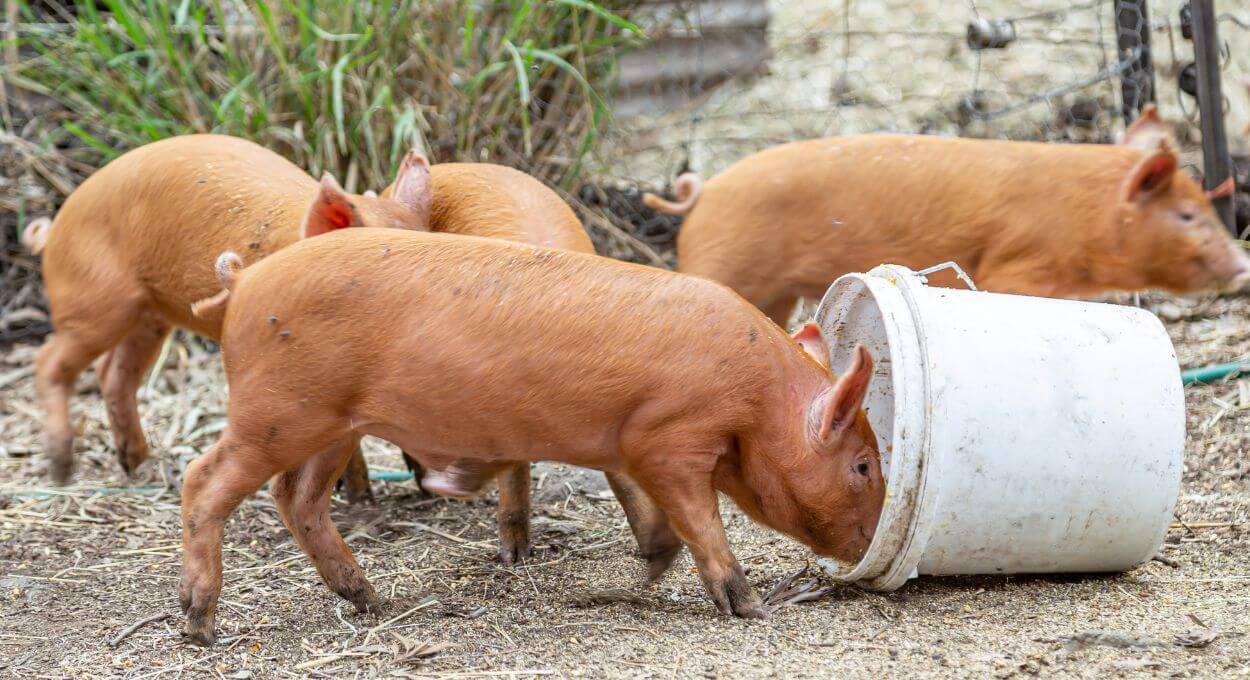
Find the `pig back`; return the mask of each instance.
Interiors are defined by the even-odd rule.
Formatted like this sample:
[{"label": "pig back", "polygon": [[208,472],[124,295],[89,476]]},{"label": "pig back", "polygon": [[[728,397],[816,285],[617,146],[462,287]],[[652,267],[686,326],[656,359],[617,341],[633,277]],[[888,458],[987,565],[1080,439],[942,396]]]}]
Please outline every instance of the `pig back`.
[{"label": "pig back", "polygon": [[819,295],[837,276],[891,262],[918,269],[955,259],[972,274],[991,240],[1013,241],[1034,252],[1045,253],[1051,242],[1072,242],[1074,225],[1094,225],[1104,218],[1114,192],[1141,153],[1134,149],[1102,145],[1042,144],[899,135],[868,135],[804,141],[775,147],[743,159],[706,183],[701,197],[678,234],[679,269],[723,280],[752,300],[774,288],[785,288],[804,295]]},{"label": "pig back", "polygon": [[593,245],[573,210],[551,189],[530,175],[508,167],[485,163],[441,163],[431,167],[434,195],[431,217],[431,231],[495,238],[587,253],[594,253]]},{"label": "pig back", "polygon": [[298,243],[246,269],[232,295],[226,316],[223,343],[232,392],[281,390],[295,397],[343,401],[362,419],[391,422],[423,417],[421,427],[435,430],[454,420],[458,429],[486,437],[475,445],[491,447],[490,432],[570,442],[568,415],[577,413],[579,426],[601,434],[613,432],[623,416],[644,403],[662,401],[730,422],[748,417],[746,402],[759,394],[758,384],[777,356],[769,352],[789,343],[779,329],[731,291],[706,280],[588,255],[517,245],[491,239],[357,228]]}]

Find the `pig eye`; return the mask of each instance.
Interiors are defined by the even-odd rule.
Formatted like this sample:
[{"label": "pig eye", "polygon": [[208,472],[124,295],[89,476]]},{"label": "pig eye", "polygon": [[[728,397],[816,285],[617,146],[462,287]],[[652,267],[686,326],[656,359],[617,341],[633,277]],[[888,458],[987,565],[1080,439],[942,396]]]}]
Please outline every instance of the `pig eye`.
[{"label": "pig eye", "polygon": [[1183,221],[1187,222],[1191,222],[1195,220],[1197,216],[1195,213],[1187,210],[1183,210],[1179,212],[1178,217]]},{"label": "pig eye", "polygon": [[869,465],[864,462],[860,462],[854,467],[857,473],[863,476],[868,476],[869,472]]}]

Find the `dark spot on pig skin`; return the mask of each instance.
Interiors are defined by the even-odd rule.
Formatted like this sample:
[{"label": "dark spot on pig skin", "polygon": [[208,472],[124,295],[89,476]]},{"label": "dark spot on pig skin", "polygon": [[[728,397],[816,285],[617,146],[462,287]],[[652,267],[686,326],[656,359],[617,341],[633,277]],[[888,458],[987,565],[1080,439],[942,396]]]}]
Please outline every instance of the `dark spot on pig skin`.
[{"label": "dark spot on pig skin", "polygon": [[275,315],[270,315],[267,320],[271,325],[276,323],[278,319]]},{"label": "dark spot on pig skin", "polygon": [[272,425],[267,428],[265,443],[267,444],[272,443],[276,439],[278,435],[278,431],[277,427]]},{"label": "dark spot on pig skin", "polygon": [[453,296],[457,296],[461,295],[462,291],[462,289],[458,287],[454,288],[453,289]]},{"label": "dark spot on pig skin", "polygon": [[195,182],[197,184],[204,184],[208,181],[206,179],[200,178],[201,179],[196,179]]},{"label": "dark spot on pig skin", "polygon": [[260,243],[256,241],[249,243],[248,247],[252,250],[258,250],[260,247]]},{"label": "dark spot on pig skin", "polygon": [[753,344],[757,341],[758,337],[758,329],[752,328],[749,332],[749,342]]},{"label": "dark spot on pig skin", "polygon": [[278,335],[282,338],[289,338],[291,334],[290,330],[285,329],[281,331],[280,331]]}]

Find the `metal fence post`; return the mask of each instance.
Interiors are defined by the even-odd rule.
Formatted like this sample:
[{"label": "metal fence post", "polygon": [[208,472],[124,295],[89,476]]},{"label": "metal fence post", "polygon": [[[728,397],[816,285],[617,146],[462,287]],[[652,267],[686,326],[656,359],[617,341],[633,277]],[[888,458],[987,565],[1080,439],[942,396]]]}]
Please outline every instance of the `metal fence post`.
[{"label": "metal fence post", "polygon": [[[1200,112],[1204,166],[1204,188],[1209,189],[1217,187],[1231,176],[1231,161],[1226,134],[1220,78],[1220,45],[1218,37],[1216,15],[1213,0],[1192,0],[1191,4],[1193,15],[1193,39],[1198,85],[1198,103]],[[1214,207],[1227,227],[1236,234],[1233,199],[1229,196],[1213,200]]]},{"label": "metal fence post", "polygon": [[1150,47],[1151,34],[1146,0],[1116,0],[1115,5],[1118,49],[1120,62],[1129,64],[1121,74],[1122,114],[1127,124],[1135,120],[1145,104],[1155,101],[1155,82]]}]

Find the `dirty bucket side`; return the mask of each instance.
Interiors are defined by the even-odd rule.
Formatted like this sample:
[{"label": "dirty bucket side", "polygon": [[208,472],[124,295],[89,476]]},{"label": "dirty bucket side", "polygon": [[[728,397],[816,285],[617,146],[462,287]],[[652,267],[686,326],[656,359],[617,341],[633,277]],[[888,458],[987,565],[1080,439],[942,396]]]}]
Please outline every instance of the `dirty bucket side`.
[{"label": "dirty bucket side", "polygon": [[1185,433],[1183,392],[1174,350],[1163,326],[1152,314],[1131,307],[934,288],[916,284],[909,287],[926,334],[934,484],[940,487],[941,502],[918,571],[923,574],[1023,573],[1121,571],[1145,562],[1157,551],[1172,517],[1179,490]]}]

